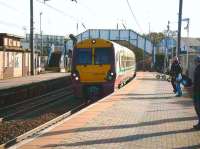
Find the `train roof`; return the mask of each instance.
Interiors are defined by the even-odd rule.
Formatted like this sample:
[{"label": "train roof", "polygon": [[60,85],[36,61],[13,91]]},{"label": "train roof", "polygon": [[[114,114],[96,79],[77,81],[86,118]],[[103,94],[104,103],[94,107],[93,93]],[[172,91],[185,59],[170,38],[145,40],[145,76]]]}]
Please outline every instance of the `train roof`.
[{"label": "train roof", "polygon": [[124,46],[117,43],[113,41],[110,41],[113,45],[115,48],[121,48],[122,47],[128,51],[134,52],[132,50]]},{"label": "train roof", "polygon": [[89,43],[87,44],[94,42],[94,43],[98,40],[102,41],[111,45],[115,47],[119,47],[117,48],[122,47],[126,49],[129,49],[130,51],[130,49],[113,41],[108,40],[100,38],[95,38],[97,39],[89,39],[83,40],[77,43],[76,45],[80,46],[80,45],[84,43]]}]

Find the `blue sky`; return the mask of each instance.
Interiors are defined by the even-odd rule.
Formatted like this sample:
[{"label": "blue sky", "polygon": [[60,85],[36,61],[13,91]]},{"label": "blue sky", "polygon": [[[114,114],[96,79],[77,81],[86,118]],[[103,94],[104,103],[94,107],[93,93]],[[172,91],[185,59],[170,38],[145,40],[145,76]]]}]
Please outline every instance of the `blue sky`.
[{"label": "blue sky", "polygon": [[[42,30],[44,34],[67,35],[71,33],[76,34],[85,31],[85,29],[82,24],[82,22],[87,29],[96,29],[100,28],[105,29],[117,29],[117,23],[119,24],[119,28],[123,28],[123,23],[127,29],[132,29],[139,33],[149,33],[149,23],[151,32],[163,32],[166,28],[168,20],[171,22],[170,26],[172,30],[177,30],[178,8],[179,0],[128,0],[131,6],[137,21],[137,23],[132,15],[127,3],[127,0],[77,0],[79,3],[72,2],[69,0],[51,0],[43,4],[41,0],[34,0],[34,21],[35,33],[39,33],[40,16],[40,12],[42,12]],[[19,35],[23,35],[29,32],[29,15],[30,7],[29,0],[0,0],[0,32],[6,32]],[[200,28],[199,30],[200,23],[198,15],[200,14],[200,0],[183,0],[183,18],[190,18],[190,37],[200,37]],[[186,37],[186,30],[182,29],[182,35]],[[183,22],[183,27],[186,26],[186,22]],[[77,31],[77,22],[79,26]]]}]

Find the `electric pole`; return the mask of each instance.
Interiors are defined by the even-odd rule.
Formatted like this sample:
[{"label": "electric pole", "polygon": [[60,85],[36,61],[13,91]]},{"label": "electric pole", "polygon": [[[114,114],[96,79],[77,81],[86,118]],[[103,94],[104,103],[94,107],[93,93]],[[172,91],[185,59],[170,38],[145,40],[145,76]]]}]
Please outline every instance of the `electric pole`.
[{"label": "electric pole", "polygon": [[165,52],[164,65],[164,71],[166,71],[166,69],[169,63],[168,62],[168,58],[169,54],[168,56],[169,48],[169,37],[170,25],[170,21],[168,21],[166,34],[165,47]]},{"label": "electric pole", "polygon": [[41,51],[41,55],[44,56],[43,47],[43,42],[42,29],[42,14],[44,13],[40,12],[40,37],[41,39],[40,40],[41,44],[40,42],[41,49],[40,47]]},{"label": "electric pole", "polygon": [[180,59],[181,47],[181,31],[182,17],[182,10],[183,0],[180,0],[179,3],[179,12],[178,27],[178,40],[177,51],[177,55]]},{"label": "electric pole", "polygon": [[30,43],[31,57],[31,75],[34,75],[34,55],[33,40],[33,0],[30,0]]}]

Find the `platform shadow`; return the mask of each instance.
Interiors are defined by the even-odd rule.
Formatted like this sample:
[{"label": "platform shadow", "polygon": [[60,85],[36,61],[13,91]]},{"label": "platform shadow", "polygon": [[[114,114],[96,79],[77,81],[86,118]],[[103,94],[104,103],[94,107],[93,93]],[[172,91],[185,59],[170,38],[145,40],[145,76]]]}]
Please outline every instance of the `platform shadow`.
[{"label": "platform shadow", "polygon": [[[116,96],[115,94],[116,97],[121,96],[126,96],[119,99],[126,100],[153,100],[151,101],[156,100],[160,100],[164,99],[169,104],[176,104],[180,105],[184,107],[192,107],[193,105],[192,99],[190,99],[183,97],[175,97],[175,95],[171,94],[167,96],[150,96],[155,94],[120,94],[122,95],[118,95]],[[175,99],[173,98],[178,98],[174,101],[170,101],[172,100],[167,101],[168,99]],[[106,101],[102,101],[105,102],[109,102],[107,99]],[[114,99],[112,100],[116,100],[118,99]],[[155,95],[157,95],[156,93]],[[158,104],[160,104],[159,102]]]},{"label": "platform shadow", "polygon": [[188,121],[197,120],[197,118],[195,117],[183,117],[181,118],[176,118],[164,119],[153,121],[142,122],[134,124],[117,125],[113,126],[109,126],[93,127],[87,127],[71,129],[63,131],[64,130],[60,131],[48,132],[44,134],[41,136],[39,137],[50,136],[64,134],[68,133],[83,132],[96,131],[105,130],[120,129],[124,129],[140,127],[147,126],[158,125],[166,123],[180,122],[184,121]]},{"label": "platform shadow", "polygon": [[173,148],[176,149],[199,149],[200,148],[200,144],[196,144],[198,145],[187,146],[178,148]]},{"label": "platform shadow", "polygon": [[171,104],[179,104],[185,107],[189,107],[193,106],[193,104],[192,100],[181,100],[180,98],[180,100],[173,102],[168,102]]},{"label": "platform shadow", "polygon": [[191,107],[187,107],[185,108],[176,108],[172,109],[174,108],[169,109],[171,108],[167,109],[157,110],[151,110],[145,112],[157,112],[170,111],[176,111],[181,110],[179,111],[187,109],[191,109]]},{"label": "platform shadow", "polygon": [[189,133],[194,131],[196,130],[190,129],[182,129],[184,130],[179,130],[164,132],[148,133],[144,134],[128,135],[130,136],[117,137],[106,139],[96,139],[85,141],[79,141],[79,142],[64,144],[66,143],[58,144],[51,144],[43,146],[42,146],[43,148],[54,147],[60,147],[58,146],[67,147],[76,147],[86,145],[93,145],[104,144],[117,143],[121,143],[140,140],[147,138],[154,137],[159,137],[174,134],[185,133]]},{"label": "platform shadow", "polygon": [[117,96],[142,96],[155,95],[162,95],[166,94],[167,96],[167,94],[174,95],[173,93],[168,93],[170,92],[164,93],[165,92],[161,93],[152,93],[144,94],[132,93],[124,94],[120,94],[114,95],[114,97]]},{"label": "platform shadow", "polygon": [[157,100],[168,99],[172,99],[175,97],[173,96],[151,96],[147,97],[149,96],[146,97],[142,96],[144,97],[139,96],[141,97],[135,96],[137,97],[133,96],[129,96],[131,97],[120,98],[123,100],[153,100],[151,99]]}]

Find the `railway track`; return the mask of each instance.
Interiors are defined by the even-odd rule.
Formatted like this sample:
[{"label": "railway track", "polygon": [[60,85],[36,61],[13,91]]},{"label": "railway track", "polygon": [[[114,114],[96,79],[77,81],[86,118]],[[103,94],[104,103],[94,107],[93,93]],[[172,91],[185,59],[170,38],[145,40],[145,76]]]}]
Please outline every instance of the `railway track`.
[{"label": "railway track", "polygon": [[5,107],[0,109],[0,122],[8,120],[15,119],[19,116],[25,114],[26,114],[30,111],[31,112],[39,110],[45,106],[49,106],[48,105],[53,103],[58,102],[58,100],[62,99],[62,97],[68,96],[72,96],[73,94],[72,89],[71,91],[71,86],[69,86],[64,88],[56,90],[38,97],[35,97],[16,104]]},{"label": "railway track", "polygon": [[0,145],[0,149],[3,148],[7,148],[11,142],[17,138],[25,135],[26,137],[27,132],[31,131],[33,128],[33,131],[36,127],[41,126],[45,123],[69,111],[70,108],[71,112],[78,108],[79,106],[83,106],[85,104],[80,103],[80,100],[75,100],[73,96],[73,92],[71,86],[69,86],[49,93],[38,97],[32,98],[28,100],[9,106],[0,109],[1,116],[0,129]]},{"label": "railway track", "polygon": [[84,103],[80,105],[61,115],[41,125],[25,133],[10,140],[5,143],[0,145],[0,149],[5,149],[24,140],[32,137],[38,135],[40,135],[41,131],[61,121],[68,117],[74,113],[85,107],[85,104]]},{"label": "railway track", "polygon": [[[0,149],[4,149],[36,135],[40,135],[41,131],[59,122],[76,112],[90,104],[95,101],[90,101],[77,99],[73,97],[73,93],[71,89],[71,85],[70,87],[63,88],[41,96],[36,98],[33,98],[23,102],[10,106],[0,109],[0,112],[2,112],[5,114],[1,114],[0,133]],[[32,113],[38,113],[36,114],[40,116],[36,118],[36,119],[29,115]],[[60,111],[52,116],[52,115],[56,110],[60,110]],[[3,127],[3,128],[8,128],[2,131],[6,131],[2,133],[1,129]],[[43,115],[44,112],[47,115],[41,116],[39,115]],[[5,138],[1,137],[2,134],[3,134]],[[17,130],[11,130],[14,129],[17,128]],[[22,108],[19,110],[17,109]],[[10,136],[8,135],[13,134]]]}]

